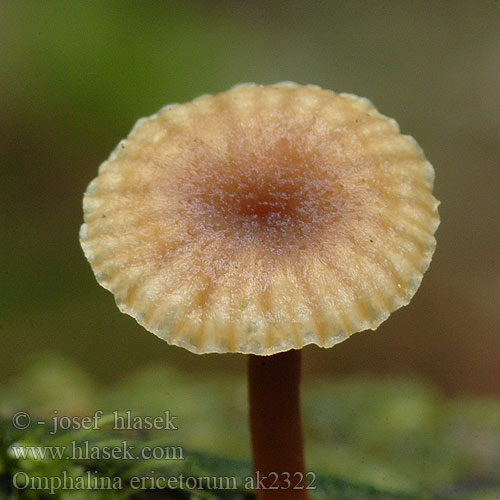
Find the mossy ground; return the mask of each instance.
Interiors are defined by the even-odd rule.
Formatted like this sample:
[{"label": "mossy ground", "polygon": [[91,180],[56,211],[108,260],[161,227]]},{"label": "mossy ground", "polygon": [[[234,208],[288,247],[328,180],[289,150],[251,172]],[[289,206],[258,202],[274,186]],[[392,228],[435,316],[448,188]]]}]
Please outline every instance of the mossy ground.
[{"label": "mossy ground", "polygon": [[[195,377],[166,368],[153,367],[133,374],[120,385],[110,388],[98,388],[87,375],[71,364],[57,358],[46,358],[33,363],[1,389],[0,454],[0,499],[141,499],[145,498],[248,499],[254,495],[247,479],[251,476],[246,411],[246,389],[244,379],[220,379]],[[500,402],[494,400],[464,399],[448,400],[427,386],[410,380],[351,380],[304,383],[303,406],[308,470],[315,472],[314,490],[310,491],[312,500],[331,499],[345,500],[452,499],[492,500],[500,498]],[[148,487],[144,490],[131,488],[131,484],[139,485],[140,478],[181,477],[235,478],[233,483],[212,482],[210,488],[202,491],[180,484],[170,490],[153,490],[151,479],[145,480]],[[67,457],[71,448],[98,450],[95,457],[52,459],[16,458],[13,446],[49,446],[63,448]],[[169,429],[116,429],[114,411],[121,415],[164,416],[166,410],[174,417]],[[102,411],[97,428],[53,430],[53,416],[94,415],[97,410]],[[18,472],[18,487],[27,477],[56,478],[51,481],[56,486],[53,496],[46,489],[12,488],[14,475]],[[133,448],[132,457],[104,458],[102,450],[121,447],[124,441]],[[32,425],[25,430],[14,429],[11,417],[18,411],[25,411],[32,417]],[[139,455],[145,447],[170,450],[170,459],[147,460]],[[119,489],[98,490],[100,478],[116,478],[122,483]],[[57,481],[65,476],[68,487],[80,477],[80,489],[60,489]]]}]

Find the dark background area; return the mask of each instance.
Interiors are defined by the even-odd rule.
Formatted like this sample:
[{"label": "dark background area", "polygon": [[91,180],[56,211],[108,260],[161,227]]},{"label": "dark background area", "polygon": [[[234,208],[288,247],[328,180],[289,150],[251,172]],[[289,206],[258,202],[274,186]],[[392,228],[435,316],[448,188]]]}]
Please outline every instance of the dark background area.
[{"label": "dark background area", "polygon": [[500,254],[498,189],[500,113],[500,3],[495,1],[421,2],[406,1],[368,2],[289,2],[91,1],[46,2],[5,0],[0,3],[0,140],[1,162],[0,209],[2,272],[0,276],[0,377],[4,379],[33,357],[57,352],[91,372],[96,380],[108,384],[146,364],[163,364],[204,374],[244,372],[244,355],[196,355],[166,344],[117,311],[111,295],[97,285],[78,243],[83,190],[119,140],[127,135],[137,118],[151,114],[167,103],[188,101],[201,94],[220,92],[239,82],[273,83],[285,80],[315,84],[340,92],[349,92],[370,98],[382,113],[397,119],[403,132],[415,136],[436,170],[435,196],[442,202],[436,255],[412,304],[394,313],[376,332],[361,333],[331,349],[305,348],[306,377],[342,377],[350,373],[403,374],[430,381],[448,393],[498,393],[500,389]]}]

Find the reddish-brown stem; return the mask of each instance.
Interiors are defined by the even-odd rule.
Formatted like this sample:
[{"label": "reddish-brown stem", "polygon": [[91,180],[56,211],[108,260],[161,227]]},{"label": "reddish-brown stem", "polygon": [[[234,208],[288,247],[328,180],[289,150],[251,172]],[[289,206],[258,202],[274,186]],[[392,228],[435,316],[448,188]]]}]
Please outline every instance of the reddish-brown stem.
[{"label": "reddish-brown stem", "polygon": [[269,356],[250,355],[248,364],[249,388],[250,427],[252,440],[253,462],[258,496],[258,500],[308,500],[307,479],[304,473],[303,444],[300,411],[300,393],[301,353],[297,349]]}]

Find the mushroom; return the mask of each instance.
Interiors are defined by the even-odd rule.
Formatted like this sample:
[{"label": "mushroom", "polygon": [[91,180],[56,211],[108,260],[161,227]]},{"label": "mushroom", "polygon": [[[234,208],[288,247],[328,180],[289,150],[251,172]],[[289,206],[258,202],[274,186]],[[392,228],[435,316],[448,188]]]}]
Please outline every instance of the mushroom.
[{"label": "mushroom", "polygon": [[189,103],[169,105],[151,117],[139,120],[125,140],[121,141],[87,189],[83,202],[85,222],[80,229],[81,245],[99,283],[114,294],[119,309],[135,318],[142,326],[168,342],[196,353],[249,353],[249,400],[254,468],[260,481],[259,498],[306,499],[307,495],[299,407],[300,349],[309,344],[330,348],[356,332],[376,328],[395,310],[410,302],[430,262],[435,246],[434,234],[439,223],[438,202],[432,195],[434,172],[416,141],[400,133],[396,122],[380,114],[367,99],[325,90],[316,86],[282,83],[270,86],[243,84],[214,96],[204,95]]}]

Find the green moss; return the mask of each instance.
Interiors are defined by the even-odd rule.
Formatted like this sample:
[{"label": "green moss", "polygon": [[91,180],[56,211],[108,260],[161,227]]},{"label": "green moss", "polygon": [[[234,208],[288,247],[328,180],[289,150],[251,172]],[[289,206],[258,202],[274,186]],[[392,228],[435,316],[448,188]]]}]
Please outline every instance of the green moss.
[{"label": "green moss", "polygon": [[[84,478],[88,481],[119,477],[124,489],[105,491],[93,490],[69,491],[59,490],[49,498],[107,498],[154,498],[154,492],[143,493],[128,486],[132,478],[169,477],[236,477],[237,489],[194,491],[177,484],[175,498],[251,498],[251,491],[244,481],[251,475],[245,380],[194,376],[167,368],[153,367],[131,375],[118,386],[105,388],[95,387],[85,373],[64,360],[48,357],[30,365],[0,390],[2,420],[0,424],[0,492],[7,498],[46,498],[38,492],[25,489],[13,493],[12,477],[19,471],[35,477]],[[303,384],[303,407],[308,469],[315,472],[316,489],[311,491],[311,499],[426,499],[428,491],[442,498],[488,500],[500,496],[500,404],[493,400],[447,400],[431,388],[411,380],[351,380]],[[16,458],[11,446],[54,446],[98,450],[93,458],[53,459]],[[119,415],[162,416],[169,411],[177,428],[165,430],[138,429],[132,430],[114,429],[114,411]],[[51,434],[53,416],[93,415],[97,409],[104,412],[99,419],[99,429],[68,429]],[[11,419],[15,411],[27,411],[34,421],[26,431],[13,429]],[[103,450],[121,446],[124,441],[133,448],[132,459],[103,457]],[[145,446],[169,450],[172,455],[162,460],[144,459],[139,453]],[[45,425],[35,424],[43,418]]]}]

